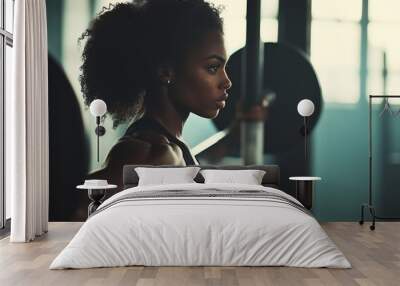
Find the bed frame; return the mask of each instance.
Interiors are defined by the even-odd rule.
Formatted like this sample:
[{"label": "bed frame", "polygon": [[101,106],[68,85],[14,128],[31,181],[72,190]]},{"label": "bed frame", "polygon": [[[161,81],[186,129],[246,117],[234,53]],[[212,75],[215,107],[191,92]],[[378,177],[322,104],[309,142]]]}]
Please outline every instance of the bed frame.
[{"label": "bed frame", "polygon": [[[262,183],[263,186],[271,187],[279,189],[280,185],[280,171],[279,166],[275,165],[261,165],[239,166],[236,165],[226,166],[199,165],[197,166],[202,169],[209,169],[232,170],[239,170],[254,169],[267,171],[263,178]],[[137,167],[152,167],[177,168],[181,168],[186,166],[178,166],[164,165],[160,166],[144,165],[125,165],[123,168],[123,189],[125,189],[137,186],[139,178],[135,170],[133,170]],[[199,172],[195,179],[196,182],[200,183],[204,182],[204,179]]]}]

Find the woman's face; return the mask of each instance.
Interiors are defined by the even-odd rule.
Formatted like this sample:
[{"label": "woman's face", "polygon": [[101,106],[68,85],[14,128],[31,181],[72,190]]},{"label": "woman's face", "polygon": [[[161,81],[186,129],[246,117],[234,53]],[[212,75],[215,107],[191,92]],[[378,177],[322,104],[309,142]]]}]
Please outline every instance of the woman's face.
[{"label": "woman's face", "polygon": [[185,111],[192,112],[202,117],[211,118],[216,117],[221,109],[225,106],[228,95],[227,91],[232,84],[227,75],[225,69],[227,58],[222,32],[214,31],[209,31],[203,38],[199,45],[187,52],[184,62],[175,71],[174,83],[171,87],[170,94],[175,102],[179,107]]}]

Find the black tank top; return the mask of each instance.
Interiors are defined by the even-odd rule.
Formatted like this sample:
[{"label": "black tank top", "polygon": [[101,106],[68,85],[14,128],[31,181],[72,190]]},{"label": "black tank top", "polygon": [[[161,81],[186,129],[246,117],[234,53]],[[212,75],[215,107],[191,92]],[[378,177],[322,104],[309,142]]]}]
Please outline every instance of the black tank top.
[{"label": "black tank top", "polygon": [[168,132],[165,127],[161,125],[158,121],[147,117],[143,117],[129,126],[129,127],[125,133],[124,137],[131,137],[138,133],[142,131],[152,131],[159,134],[163,135],[168,138],[169,141],[179,146],[182,151],[183,157],[186,165],[197,165],[199,164],[197,160],[185,143],[179,140]]}]

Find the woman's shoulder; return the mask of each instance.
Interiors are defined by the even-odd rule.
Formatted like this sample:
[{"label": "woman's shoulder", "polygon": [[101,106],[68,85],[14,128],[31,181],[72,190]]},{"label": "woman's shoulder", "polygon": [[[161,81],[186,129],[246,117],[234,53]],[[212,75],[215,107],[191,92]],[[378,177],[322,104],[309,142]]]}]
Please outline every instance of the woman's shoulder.
[{"label": "woman's shoulder", "polygon": [[181,149],[176,144],[172,142],[164,135],[156,132],[148,131],[142,131],[131,134],[123,136],[111,149],[107,157],[106,163],[109,165],[119,165],[123,162],[125,164],[150,164],[154,165],[171,164],[182,164],[183,160],[183,155]]},{"label": "woman's shoulder", "polygon": [[185,165],[185,163],[181,149],[177,146],[169,141],[167,137],[153,132],[146,132],[146,134],[139,133],[131,136],[124,136],[111,148],[103,165],[103,168],[94,172],[87,177],[90,178],[101,178],[106,179],[110,182],[119,186],[123,185],[122,177],[123,165]]}]

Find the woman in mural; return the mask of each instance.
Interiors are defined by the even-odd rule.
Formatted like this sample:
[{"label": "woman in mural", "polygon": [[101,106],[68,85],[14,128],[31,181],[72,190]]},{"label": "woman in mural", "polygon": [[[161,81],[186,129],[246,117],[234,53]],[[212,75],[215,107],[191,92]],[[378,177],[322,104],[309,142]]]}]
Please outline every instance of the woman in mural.
[{"label": "woman in mural", "polygon": [[101,12],[81,38],[87,39],[83,53],[82,75],[80,79],[85,102],[88,106],[96,97],[105,101],[115,127],[124,122],[133,122],[124,135],[110,151],[102,169],[91,174],[90,178],[103,178],[122,187],[122,169],[125,164],[178,165],[190,165],[198,163],[181,138],[182,130],[186,120],[191,112],[206,118],[214,118],[225,105],[231,83],[225,71],[227,57],[224,45],[222,20],[218,9],[203,0],[148,0],[119,4]]}]

